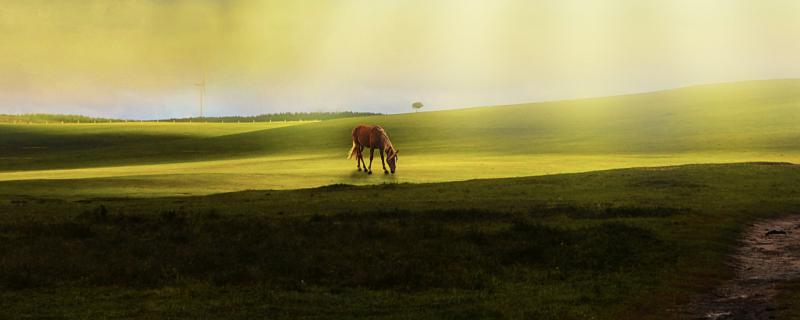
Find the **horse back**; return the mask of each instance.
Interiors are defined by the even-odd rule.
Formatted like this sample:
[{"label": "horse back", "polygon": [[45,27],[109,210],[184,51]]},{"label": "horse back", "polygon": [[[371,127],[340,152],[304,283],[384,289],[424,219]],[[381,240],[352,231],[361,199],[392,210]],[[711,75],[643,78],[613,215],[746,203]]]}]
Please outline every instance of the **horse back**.
[{"label": "horse back", "polygon": [[379,126],[367,125],[362,124],[355,127],[352,132],[353,140],[355,142],[359,145],[365,147],[373,148],[381,146],[381,137],[383,133],[383,128]]}]

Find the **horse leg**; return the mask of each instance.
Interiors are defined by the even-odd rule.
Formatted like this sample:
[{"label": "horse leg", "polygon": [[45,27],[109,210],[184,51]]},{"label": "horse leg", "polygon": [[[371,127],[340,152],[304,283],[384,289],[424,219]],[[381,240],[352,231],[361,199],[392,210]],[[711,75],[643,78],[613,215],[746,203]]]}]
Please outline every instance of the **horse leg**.
[{"label": "horse leg", "polygon": [[370,158],[369,169],[368,174],[372,174],[372,172],[371,168],[374,156],[374,152],[375,148],[371,148],[370,151]]},{"label": "horse leg", "polygon": [[388,174],[388,169],[387,171],[384,159],[384,154],[383,149],[380,149],[379,153],[380,153],[382,165],[383,169],[385,174]]},{"label": "horse leg", "polygon": [[358,159],[360,160],[361,164],[362,165],[365,172],[367,171],[367,166],[364,160],[363,153],[363,146],[360,146],[359,152],[358,155]]},{"label": "horse leg", "polygon": [[362,159],[361,150],[357,149],[356,150],[356,155],[357,167],[358,171],[361,171],[361,165]]}]

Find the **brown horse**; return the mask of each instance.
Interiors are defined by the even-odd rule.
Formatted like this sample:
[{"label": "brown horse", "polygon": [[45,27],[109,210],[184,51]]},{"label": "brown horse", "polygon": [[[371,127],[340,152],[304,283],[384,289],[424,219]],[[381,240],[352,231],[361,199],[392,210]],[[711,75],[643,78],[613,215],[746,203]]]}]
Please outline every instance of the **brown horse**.
[{"label": "brown horse", "polygon": [[[379,126],[363,125],[359,125],[352,130],[352,147],[348,154],[348,159],[351,159],[355,154],[356,156],[358,170],[361,171],[361,166],[363,163],[364,171],[372,175],[371,167],[374,155],[374,150],[379,148],[383,169],[385,174],[389,173],[384,162],[384,152],[387,154],[386,163],[388,163],[392,174],[394,174],[396,169],[396,165],[398,161],[398,150],[394,148],[388,136],[383,128]],[[368,168],[364,161],[362,152],[365,147],[370,148],[370,163]]]}]

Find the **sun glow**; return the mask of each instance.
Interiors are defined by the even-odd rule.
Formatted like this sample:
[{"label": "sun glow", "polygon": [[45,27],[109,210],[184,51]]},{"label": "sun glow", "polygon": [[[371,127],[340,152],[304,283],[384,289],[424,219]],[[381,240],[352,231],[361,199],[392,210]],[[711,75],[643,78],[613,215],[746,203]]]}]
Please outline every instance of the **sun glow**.
[{"label": "sun glow", "polygon": [[196,99],[193,86],[206,72],[209,82],[209,114],[255,113],[274,111],[356,109],[389,112],[405,111],[411,101],[424,100],[429,109],[606,95],[649,90],[700,83],[800,76],[800,2],[790,1],[657,0],[653,1],[618,0],[598,2],[571,0],[533,1],[511,0],[374,1],[352,0],[328,1],[87,1],[67,2],[47,0],[11,1],[0,7],[0,41],[8,45],[0,47],[0,112],[69,112],[116,116],[153,117],[193,114]]}]

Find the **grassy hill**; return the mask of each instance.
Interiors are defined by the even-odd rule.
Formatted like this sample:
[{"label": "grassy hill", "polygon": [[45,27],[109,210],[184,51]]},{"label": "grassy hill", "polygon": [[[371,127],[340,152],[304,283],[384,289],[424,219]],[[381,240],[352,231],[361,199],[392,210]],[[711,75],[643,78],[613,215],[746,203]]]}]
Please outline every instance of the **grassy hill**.
[{"label": "grassy hill", "polygon": [[[155,130],[158,126],[110,126],[86,131],[83,127],[0,126],[1,180],[78,179],[89,185],[80,192],[96,191],[100,194],[195,194],[261,188],[287,188],[310,187],[335,183],[366,184],[392,182],[429,182],[522,176],[641,166],[754,161],[800,162],[800,80],[769,80],[700,86],[650,93],[602,98],[331,120],[281,128],[246,127],[242,124],[197,125],[168,131]],[[343,159],[350,145],[350,129],[358,123],[382,124],[401,151],[398,174],[386,177],[382,175],[368,177],[355,171],[355,162]],[[98,144],[92,142],[107,139],[113,143]],[[0,193],[11,192],[0,183]],[[65,188],[64,192],[78,192],[73,188]],[[212,127],[215,135],[206,134]]]},{"label": "grassy hill", "polygon": [[[677,306],[733,275],[725,256],[735,248],[738,234],[756,219],[800,212],[800,165],[762,164],[700,165],[617,170],[533,177],[426,184],[396,184],[358,187],[337,185],[311,189],[249,191],[198,197],[106,198],[71,201],[50,197],[11,196],[0,201],[0,311],[0,319],[48,318],[73,319],[100,318],[141,319],[188,318],[221,319],[340,319],[344,318],[411,319],[683,319]],[[792,299],[779,306],[800,309]]]},{"label": "grassy hill", "polygon": [[[0,258],[0,318],[188,318],[231,319],[274,318],[382,318],[651,319],[680,318],[677,306],[733,275],[724,258],[735,248],[739,233],[753,220],[800,212],[800,166],[783,163],[710,164],[596,171],[600,169],[712,162],[777,161],[800,162],[800,79],[722,84],[616,97],[333,120],[310,123],[150,123],[58,125],[0,125]],[[350,128],[359,123],[383,124],[402,153],[397,175],[361,174],[344,156],[350,145]],[[782,307],[797,314],[794,289],[786,291]],[[291,189],[329,185],[299,190],[238,191],[245,189]],[[526,177],[521,176],[580,171],[592,172]]]}]

